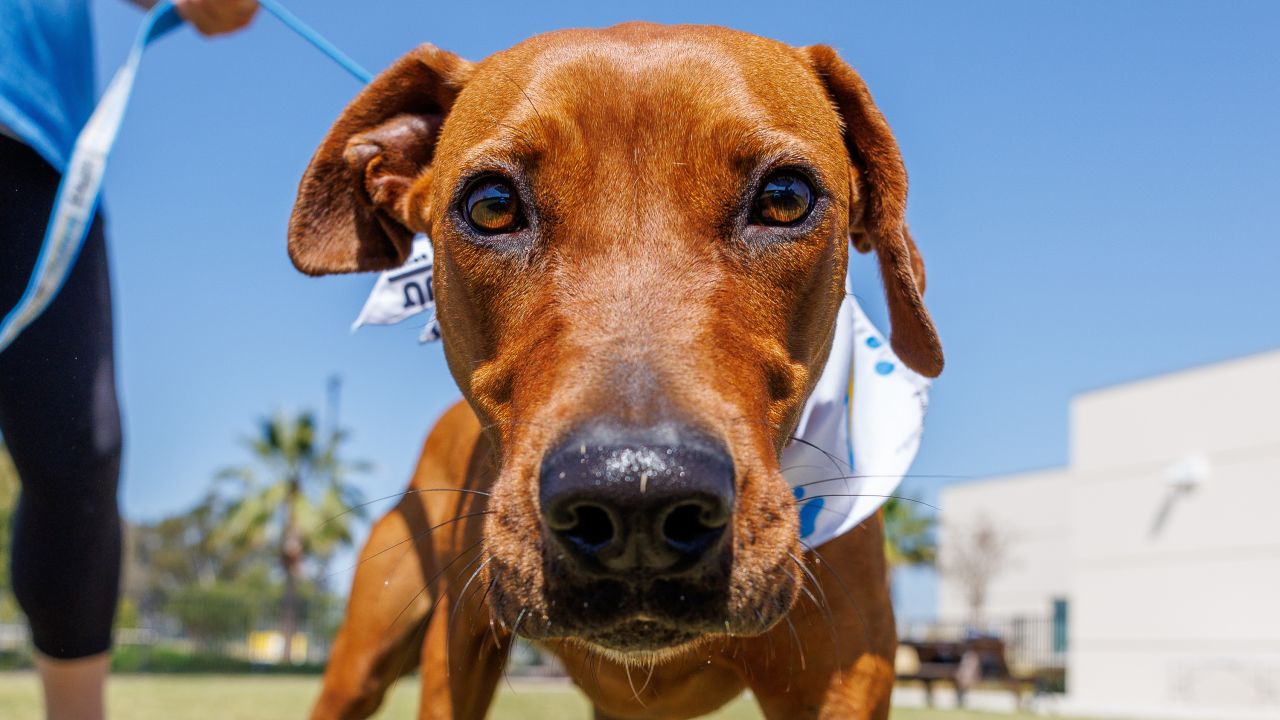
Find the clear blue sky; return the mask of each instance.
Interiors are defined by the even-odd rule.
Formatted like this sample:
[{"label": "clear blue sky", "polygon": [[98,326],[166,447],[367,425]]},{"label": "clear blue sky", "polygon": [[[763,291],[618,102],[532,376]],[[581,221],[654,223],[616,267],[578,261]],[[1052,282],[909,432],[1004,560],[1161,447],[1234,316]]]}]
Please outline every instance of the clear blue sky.
[{"label": "clear blue sky", "polygon": [[[543,30],[637,19],[723,24],[797,44],[831,43],[861,72],[899,137],[911,176],[910,220],[929,266],[929,303],[943,337],[949,366],[937,385],[917,474],[982,476],[1066,462],[1068,399],[1083,390],[1280,346],[1280,220],[1279,3],[1265,2],[774,2],[346,2],[291,0],[289,6],[372,70],[426,40],[475,60]],[[216,470],[243,457],[239,442],[258,416],[278,408],[321,407],[326,377],[344,377],[343,420],[354,432],[351,453],[379,464],[364,486],[371,498],[401,490],[431,420],[458,396],[438,347],[416,345],[417,326],[347,331],[373,277],[307,279],[294,272],[284,251],[285,228],[299,175],[328,126],[359,87],[353,80],[263,13],[251,30],[207,43],[186,29],[158,44],[148,56],[106,181],[128,445],[122,504],[129,518],[154,518],[195,502]],[[105,80],[122,59],[141,15],[121,0],[95,0],[100,78]],[[902,586],[907,614],[927,613],[933,607],[929,578],[911,577]],[[854,273],[873,318],[884,320],[873,264],[862,257]],[[907,490],[933,499],[941,480],[909,481]]]}]

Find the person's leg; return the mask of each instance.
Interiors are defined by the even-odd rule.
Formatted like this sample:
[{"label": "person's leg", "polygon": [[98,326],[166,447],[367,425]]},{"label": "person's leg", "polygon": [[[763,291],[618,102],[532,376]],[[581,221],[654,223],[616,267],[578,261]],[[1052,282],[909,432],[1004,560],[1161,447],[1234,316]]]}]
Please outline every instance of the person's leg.
[{"label": "person's leg", "polygon": [[110,664],[110,656],[107,652],[87,657],[69,660],[56,660],[40,655],[36,656],[37,670],[41,680],[47,717],[51,720],[102,720],[105,716],[104,687]]},{"label": "person's leg", "polygon": [[[0,355],[0,429],[20,477],[22,489],[14,516],[11,567],[14,592],[29,621],[45,687],[48,718],[101,718],[102,692],[120,578],[121,526],[116,495],[121,453],[121,429],[115,389],[110,288],[103,228],[97,219],[64,289],[42,315]],[[7,312],[21,295],[37,254],[58,182],[58,174],[23,145],[0,137],[0,312]]]}]

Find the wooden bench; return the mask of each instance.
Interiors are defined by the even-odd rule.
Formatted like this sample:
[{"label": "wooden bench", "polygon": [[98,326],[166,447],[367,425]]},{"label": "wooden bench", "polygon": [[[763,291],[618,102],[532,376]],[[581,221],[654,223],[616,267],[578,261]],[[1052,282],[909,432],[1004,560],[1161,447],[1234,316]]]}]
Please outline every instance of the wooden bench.
[{"label": "wooden bench", "polygon": [[994,637],[979,637],[963,641],[901,641],[900,645],[897,677],[899,681],[921,682],[924,687],[927,703],[931,708],[934,704],[933,687],[938,682],[951,684],[956,692],[958,707],[964,707],[966,693],[980,683],[997,683],[1005,685],[1014,693],[1018,706],[1022,708],[1024,691],[1035,686],[1034,679],[1015,676],[1011,671],[1005,656],[1004,642]]}]

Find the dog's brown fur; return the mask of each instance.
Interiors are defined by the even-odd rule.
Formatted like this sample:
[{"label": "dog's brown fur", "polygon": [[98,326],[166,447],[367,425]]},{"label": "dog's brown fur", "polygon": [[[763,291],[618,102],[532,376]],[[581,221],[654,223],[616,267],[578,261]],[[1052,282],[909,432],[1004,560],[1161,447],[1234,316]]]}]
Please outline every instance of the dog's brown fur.
[{"label": "dog's brown fur", "polygon": [[[314,274],[386,269],[404,261],[413,231],[430,233],[436,250],[435,289],[447,358],[466,401],[449,411],[429,437],[409,494],[374,527],[313,717],[363,717],[372,712],[395,677],[421,666],[423,718],[483,718],[513,633],[537,640],[559,656],[602,718],[686,718],[709,712],[749,686],[769,718],[886,718],[892,679],[893,632],[879,518],[814,551],[798,541],[795,505],[777,461],[827,356],[843,288],[849,240],[879,257],[893,328],[892,345],[906,364],[931,377],[942,370],[941,348],[922,300],[923,266],[905,227],[906,175],[894,138],[858,75],[826,47],[796,48],[722,28],[631,24],[598,31],[565,31],[538,36],[474,65],[428,45],[417,49],[378,77],[346,110],[317,152],[301,186],[290,230],[290,253],[300,270]],[[673,415],[724,440],[737,475],[725,628],[673,646],[619,654],[575,634],[575,618],[592,613],[591,598],[568,595],[547,564],[538,493],[540,461],[567,429],[605,415],[640,425]],[[763,173],[781,167],[803,169],[819,196],[810,219],[785,232],[746,227],[743,211]],[[529,229],[513,236],[477,237],[467,229],[457,208],[472,177],[500,172],[516,185],[529,217]]]}]

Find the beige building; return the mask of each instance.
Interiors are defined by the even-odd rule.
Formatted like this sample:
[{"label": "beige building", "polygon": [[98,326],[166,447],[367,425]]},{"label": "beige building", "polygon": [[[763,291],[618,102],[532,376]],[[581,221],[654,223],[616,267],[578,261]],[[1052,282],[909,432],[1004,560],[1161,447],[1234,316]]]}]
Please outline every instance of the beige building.
[{"label": "beige building", "polygon": [[[1096,715],[1205,719],[1280,718],[1280,350],[1078,395],[1071,403],[1071,447],[1068,467],[951,486],[942,493],[942,564],[985,524],[999,537],[1005,559],[989,583],[982,618],[1058,617],[1058,647],[1067,667],[1068,710]],[[972,615],[962,581],[944,574],[939,591],[939,618],[961,622]]]}]

